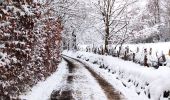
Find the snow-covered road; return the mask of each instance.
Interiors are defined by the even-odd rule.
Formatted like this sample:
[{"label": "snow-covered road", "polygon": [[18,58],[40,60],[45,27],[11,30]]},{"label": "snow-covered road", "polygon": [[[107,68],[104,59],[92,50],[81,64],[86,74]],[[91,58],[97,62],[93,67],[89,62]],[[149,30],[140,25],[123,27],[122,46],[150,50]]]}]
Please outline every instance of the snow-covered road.
[{"label": "snow-covered road", "polygon": [[34,87],[33,88],[30,92],[23,96],[21,96],[22,99],[27,100],[73,100],[121,100],[123,96],[117,91],[104,79],[93,70],[92,71],[91,66],[87,65],[84,63],[80,61],[73,58],[67,57],[68,56],[63,56],[63,61],[61,62],[65,64],[60,64],[58,69],[51,77],[47,78],[47,80],[43,82],[41,82]]},{"label": "snow-covered road", "polygon": [[[75,94],[76,98],[79,98],[79,100],[120,100],[121,98],[120,94],[117,92],[115,92],[115,89],[105,80],[88,66],[80,61],[69,57],[64,56],[64,57],[68,64],[69,72],[69,73],[73,75],[71,75],[72,86],[71,86],[73,89],[73,94]],[[80,93],[77,97],[77,94],[76,93]],[[67,77],[70,78],[70,75]],[[67,79],[67,81],[69,80],[71,79]],[[69,81],[68,83],[70,83]]]}]

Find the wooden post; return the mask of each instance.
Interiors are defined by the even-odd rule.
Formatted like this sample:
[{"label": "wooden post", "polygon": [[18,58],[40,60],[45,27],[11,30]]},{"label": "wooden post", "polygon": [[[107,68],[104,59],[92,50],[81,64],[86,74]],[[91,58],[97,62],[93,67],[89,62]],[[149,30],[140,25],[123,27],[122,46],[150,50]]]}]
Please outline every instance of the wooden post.
[{"label": "wooden post", "polygon": [[124,60],[128,60],[127,55],[127,51],[126,49],[124,56]]},{"label": "wooden post", "polygon": [[145,66],[149,67],[147,62],[148,58],[147,60],[147,55],[145,55],[144,58],[144,66]]},{"label": "wooden post", "polygon": [[133,53],[133,62],[135,62],[135,53]]},{"label": "wooden post", "polygon": [[101,51],[102,53],[103,56],[105,52],[103,48],[102,49]]},{"label": "wooden post", "polygon": [[149,55],[152,55],[152,48],[150,48]]},{"label": "wooden post", "polygon": [[126,50],[128,54],[130,50],[129,51],[129,46],[128,47],[127,45]]},{"label": "wooden post", "polygon": [[94,52],[96,55],[97,51],[97,48],[94,48]]},{"label": "wooden post", "polygon": [[[163,52],[162,50],[162,56],[161,56],[163,63],[166,62],[166,58],[164,53]],[[164,67],[164,64],[163,65]]]},{"label": "wooden post", "polygon": [[120,57],[121,47],[122,46],[119,46],[119,50],[117,56]]},{"label": "wooden post", "polygon": [[137,47],[137,49],[136,53],[140,52],[139,51],[139,47]]},{"label": "wooden post", "polygon": [[148,61],[147,54],[147,49],[145,47],[144,52],[144,66],[145,66],[149,67],[147,61]]},{"label": "wooden post", "polygon": [[100,51],[98,47],[97,50],[97,54],[100,54]]}]

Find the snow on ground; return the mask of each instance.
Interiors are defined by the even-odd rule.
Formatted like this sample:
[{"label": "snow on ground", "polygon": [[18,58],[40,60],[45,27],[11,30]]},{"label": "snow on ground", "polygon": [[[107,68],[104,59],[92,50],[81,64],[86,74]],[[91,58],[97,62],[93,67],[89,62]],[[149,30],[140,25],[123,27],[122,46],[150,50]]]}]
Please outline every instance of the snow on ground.
[{"label": "snow on ground", "polygon": [[[121,51],[121,55],[119,56],[124,56],[125,51],[128,47],[129,51],[129,55],[128,53],[127,55],[131,56],[131,60],[132,58],[132,54],[135,53],[135,59],[138,63],[139,62],[143,63],[144,62],[144,58],[146,54],[148,59],[147,63],[153,67],[158,64],[158,58],[161,63],[162,58],[161,60],[160,58],[163,54],[164,56],[165,54],[166,62],[164,62],[169,68],[170,66],[170,55],[169,57],[170,51],[169,53],[170,47],[170,42],[160,42],[158,43],[149,43],[133,44],[124,44]],[[82,51],[86,51],[86,48],[100,47],[101,46],[87,45],[80,45],[79,48]],[[108,47],[111,49],[115,48],[115,45],[110,46],[112,47]],[[119,44],[116,49],[116,51],[119,51]],[[144,49],[146,49],[146,53],[145,51]]]},{"label": "snow on ground", "polygon": [[[160,42],[156,43],[146,43],[132,44],[123,44],[123,46],[124,48],[128,46],[129,48],[132,52],[136,52],[138,47],[140,51],[144,51],[142,50],[146,48],[149,52],[150,47],[151,49],[152,47],[152,53],[155,54],[157,53],[155,52],[162,53],[162,52],[167,55],[169,53],[170,47],[170,42]],[[86,51],[86,47],[91,47],[92,49],[93,46],[96,47],[93,45],[79,45],[79,47],[82,51]],[[119,48],[119,46],[117,46],[117,51]],[[116,45],[111,46],[114,48],[115,46]],[[101,45],[97,46],[97,47],[101,47],[99,46]]]},{"label": "snow on ground", "polygon": [[[88,70],[81,64],[77,62],[75,64],[77,65],[76,68],[75,68],[73,73],[68,73],[67,77],[69,75],[73,76],[73,81],[71,85],[70,86],[70,87],[73,92],[73,96],[75,100],[107,100],[107,98],[105,94],[103,92],[101,88],[97,82]],[[65,83],[67,82],[61,82],[63,83],[63,87],[68,85]]]},{"label": "snow on ground", "polygon": [[[143,61],[145,53],[144,54],[144,49],[148,50],[147,51],[148,60],[147,62],[153,66],[158,61],[158,57],[159,58],[163,55],[165,55],[166,61],[165,63],[167,64],[166,66],[170,67],[170,57],[169,55],[170,51],[169,53],[170,47],[170,42],[161,42],[157,43],[149,43],[133,44],[124,44],[123,46],[124,50],[127,46],[128,47],[131,53],[136,53],[136,59],[140,60],[138,61]],[[137,49],[139,50],[137,54]],[[151,54],[149,54],[150,52],[151,50]],[[117,49],[118,51],[118,46]]]},{"label": "snow on ground", "polygon": [[134,44],[125,44],[123,45],[124,47],[129,46],[130,50],[134,51],[135,53],[137,49],[138,46],[139,50],[141,50],[145,48],[149,49],[148,50],[148,52],[151,47],[154,54],[157,52],[160,53],[164,52],[162,53],[167,54],[168,54],[170,49],[170,42],[160,42],[158,43],[148,43]]},{"label": "snow on ground", "polygon": [[66,69],[67,67],[66,63],[67,64],[65,61],[62,61],[58,66],[58,68],[56,72],[45,80],[45,81],[40,82],[35,86],[27,93],[20,96],[21,99],[32,100],[48,100],[53,90],[57,89],[56,88],[61,86],[62,85],[61,82],[63,81],[63,77],[64,77],[67,71]]},{"label": "snow on ground", "polygon": [[[123,100],[129,99],[127,100],[149,100],[149,99],[145,97],[145,98],[142,96],[138,96],[135,90],[134,91],[134,87],[130,87],[129,89],[124,87],[121,81],[117,80],[115,75],[114,77],[112,73],[108,73],[108,71],[101,69],[99,69],[99,65],[95,65],[91,63],[88,62],[88,63],[84,61],[86,63],[101,76],[111,84],[118,92],[119,89],[119,93],[120,92],[125,96],[121,98],[123,98]],[[82,59],[81,61],[83,61]]]},{"label": "snow on ground", "polygon": [[[170,91],[170,68],[166,67],[161,67],[158,69],[144,67],[129,61],[124,61],[120,59],[109,56],[103,56],[85,52],[75,52],[77,53],[69,52],[66,51],[62,53],[71,56],[78,57],[82,59],[91,62],[89,63],[94,63],[98,65],[98,67],[94,67],[97,72],[99,68],[99,67],[103,66],[104,68],[102,69],[106,69],[105,72],[101,72],[104,77],[105,75],[108,81],[112,83],[114,87],[121,91],[125,96],[128,100],[146,100],[150,98],[151,96],[151,100],[168,100],[168,98],[163,98],[163,95],[168,97],[167,94],[168,91]],[[108,78],[109,77],[108,71],[111,73],[111,75],[110,73],[111,78]],[[122,85],[123,83],[124,87]],[[116,80],[117,78],[117,82]]]},{"label": "snow on ground", "polygon": [[[97,82],[87,69],[86,70],[82,64],[81,66],[77,63],[75,64],[79,67],[77,68],[76,68],[74,73],[69,73],[69,68],[68,70],[67,62],[66,62],[63,60],[59,65],[57,70],[54,74],[49,77],[44,81],[40,82],[31,89],[32,90],[20,96],[21,99],[28,100],[48,100],[50,97],[53,91],[61,91],[65,90],[70,89],[73,91],[73,94],[72,94],[75,100],[107,100],[107,98],[103,91]],[[73,80],[72,84],[68,84],[67,81],[67,77],[70,76],[70,75],[74,77]]]}]

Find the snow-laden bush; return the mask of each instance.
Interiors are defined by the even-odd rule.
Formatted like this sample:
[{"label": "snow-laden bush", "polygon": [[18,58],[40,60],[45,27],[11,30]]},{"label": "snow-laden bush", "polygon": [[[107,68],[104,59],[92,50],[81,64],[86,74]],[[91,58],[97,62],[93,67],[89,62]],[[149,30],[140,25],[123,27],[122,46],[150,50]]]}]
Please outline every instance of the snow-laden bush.
[{"label": "snow-laden bush", "polygon": [[63,29],[61,18],[60,18],[52,10],[54,6],[53,3],[54,2],[43,4],[39,2],[32,2],[35,0],[5,0],[0,6],[0,63],[0,98],[7,100],[13,99],[17,99],[17,97],[20,93],[24,92],[29,89],[35,84],[39,81],[44,79],[56,70],[58,64],[60,60],[60,55],[59,57],[60,50],[61,32]]}]

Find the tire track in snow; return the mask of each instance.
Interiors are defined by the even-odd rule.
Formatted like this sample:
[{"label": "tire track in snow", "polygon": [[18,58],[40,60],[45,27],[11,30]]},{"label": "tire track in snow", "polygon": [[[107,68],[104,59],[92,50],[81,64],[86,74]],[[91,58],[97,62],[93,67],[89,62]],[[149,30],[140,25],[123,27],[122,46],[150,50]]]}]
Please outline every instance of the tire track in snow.
[{"label": "tire track in snow", "polygon": [[65,55],[63,56],[65,57],[67,57],[73,60],[70,62],[74,63],[72,62],[78,62],[84,66],[91,74],[96,80],[103,90],[103,91],[107,97],[108,100],[121,100],[120,94],[116,92],[114,88],[113,88],[111,84],[110,84],[104,79],[93,70],[88,66],[82,62],[78,60]]},{"label": "tire track in snow", "polygon": [[72,84],[74,76],[72,75],[71,75],[74,71],[75,70],[75,66],[68,60],[64,58],[63,59],[67,62],[68,70],[69,74],[66,79],[68,79],[66,81],[68,82],[66,83],[67,85],[64,89],[64,90],[53,91],[52,95],[51,93],[51,98],[49,99],[54,100],[74,100],[73,97],[72,93],[73,95],[72,91],[73,92],[70,87]]},{"label": "tire track in snow", "polygon": [[88,69],[89,73],[90,71],[91,73],[96,79],[101,87],[104,91],[107,96],[108,100],[120,100],[120,95],[117,93],[116,93],[114,88],[105,80],[99,75],[87,66],[84,66]]},{"label": "tire track in snow", "polygon": [[70,59],[66,57],[65,58],[63,57],[67,63],[67,74],[64,76],[65,78],[64,82],[62,82],[62,86],[53,91],[52,95],[51,93],[51,98],[48,100],[107,100],[107,98],[101,87],[99,85],[95,79],[87,69],[83,65],[78,62],[74,62]]}]

